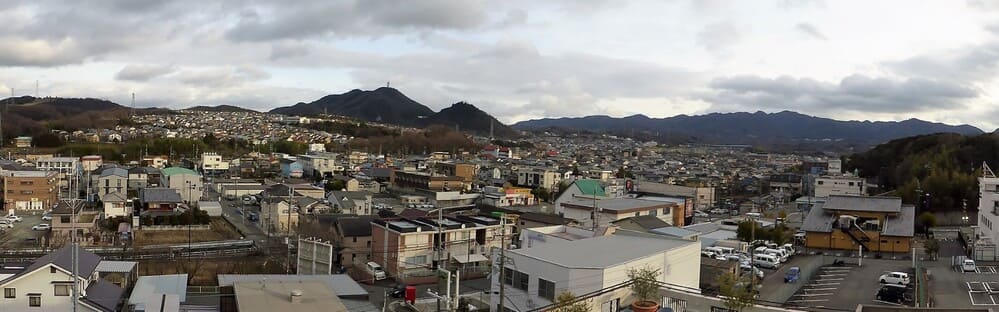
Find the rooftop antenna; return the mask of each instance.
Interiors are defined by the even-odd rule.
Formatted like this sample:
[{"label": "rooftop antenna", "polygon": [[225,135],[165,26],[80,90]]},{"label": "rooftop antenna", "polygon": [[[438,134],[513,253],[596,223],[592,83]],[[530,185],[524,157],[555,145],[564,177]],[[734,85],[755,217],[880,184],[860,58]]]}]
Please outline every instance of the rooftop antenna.
[{"label": "rooftop antenna", "polygon": [[494,138],[494,124],[492,119],[490,119],[490,129],[489,138],[491,142]]},{"label": "rooftop antenna", "polygon": [[134,117],[135,109],[135,92],[131,93],[131,101],[130,114],[130,118]]},{"label": "rooftop antenna", "polygon": [[39,80],[36,80],[35,93],[35,97],[38,98],[39,96]]},{"label": "rooftop antenna", "polygon": [[386,87],[389,88],[390,88],[390,81],[387,81],[386,83]]}]

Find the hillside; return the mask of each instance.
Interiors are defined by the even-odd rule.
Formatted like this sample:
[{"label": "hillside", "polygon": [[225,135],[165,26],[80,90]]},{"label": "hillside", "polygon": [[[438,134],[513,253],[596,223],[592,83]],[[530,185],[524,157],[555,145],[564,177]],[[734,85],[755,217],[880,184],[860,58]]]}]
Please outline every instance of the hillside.
[{"label": "hillside", "polygon": [[341,94],[328,95],[309,103],[300,102],[292,106],[276,108],[269,112],[278,114],[307,116],[311,115],[328,114],[352,117],[368,121],[413,126],[418,125],[418,116],[429,116],[434,113],[431,109],[407,97],[395,88],[382,87],[371,91],[354,90]]},{"label": "hillside", "polygon": [[454,128],[456,125],[459,130],[472,133],[483,136],[488,136],[490,133],[490,126],[492,125],[494,137],[515,137],[518,135],[517,131],[502,123],[487,113],[470,104],[463,102],[459,102],[426,118],[420,120],[420,125],[424,127],[432,125],[440,125]]},{"label": "hillside", "polygon": [[931,193],[930,208],[934,210],[959,210],[966,199],[969,210],[975,210],[978,205],[978,194],[977,177],[981,176],[981,166],[984,161],[994,168],[999,168],[999,134],[985,134],[973,136],[965,136],[957,134],[932,134],[896,139],[880,145],[866,152],[850,155],[845,163],[844,168],[851,171],[857,169],[863,177],[874,178],[883,189],[892,190],[906,202],[915,203],[918,188],[924,193]]},{"label": "hillside", "polygon": [[984,133],[979,129],[968,125],[955,126],[912,119],[899,122],[843,121],[811,116],[789,111],[784,111],[777,113],[766,113],[762,112],[750,113],[715,113],[695,116],[681,115],[665,118],[652,118],[642,115],[636,115],[620,118],[604,116],[591,116],[575,118],[542,119],[523,121],[512,126],[516,129],[523,130],[542,129],[550,127],[568,129],[583,129],[618,133],[643,132],[672,137],[689,137],[691,142],[726,144],[754,144],[758,145],[781,144],[800,142],[836,142],[856,145],[863,149],[892,139],[917,135],[946,132],[973,135]]},{"label": "hillside", "polygon": [[219,105],[217,106],[196,106],[184,109],[185,110],[192,111],[215,112],[257,112],[254,110],[248,109],[236,106],[230,105]]},{"label": "hillside", "polygon": [[87,98],[37,98],[29,96],[4,99],[1,103],[6,107],[6,112],[3,117],[3,125],[4,137],[8,138],[19,135],[31,135],[41,133],[49,129],[76,130],[80,129],[104,127],[113,127],[120,119],[128,116],[131,109],[106,100]]}]

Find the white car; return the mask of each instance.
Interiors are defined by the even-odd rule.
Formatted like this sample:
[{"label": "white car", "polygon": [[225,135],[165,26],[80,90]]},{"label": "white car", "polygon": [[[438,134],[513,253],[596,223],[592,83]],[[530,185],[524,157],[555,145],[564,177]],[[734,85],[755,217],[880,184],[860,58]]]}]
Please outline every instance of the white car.
[{"label": "white car", "polygon": [[694,214],[694,216],[699,217],[710,217],[710,215],[709,214],[702,211],[696,211]]},{"label": "white car", "polygon": [[15,215],[10,215],[6,217],[6,219],[15,222],[22,222],[23,220],[23,218]]},{"label": "white car", "polygon": [[32,230],[39,231],[43,231],[48,230],[51,228],[50,224],[46,224],[42,223],[44,224],[38,224],[34,226],[32,226]]},{"label": "white car", "polygon": [[889,272],[880,276],[879,279],[880,283],[884,284],[888,284],[909,285],[910,279],[907,273],[899,272]]},{"label": "white car", "polygon": [[44,221],[50,221],[52,220],[52,216],[49,214],[43,214],[42,218],[40,218]]},{"label": "white car", "polygon": [[977,269],[975,261],[971,259],[965,259],[962,264],[962,270],[966,272],[975,272]]},{"label": "white car", "polygon": [[5,219],[0,219],[0,228],[5,228],[3,227],[9,228],[13,228],[14,226],[13,222]]}]

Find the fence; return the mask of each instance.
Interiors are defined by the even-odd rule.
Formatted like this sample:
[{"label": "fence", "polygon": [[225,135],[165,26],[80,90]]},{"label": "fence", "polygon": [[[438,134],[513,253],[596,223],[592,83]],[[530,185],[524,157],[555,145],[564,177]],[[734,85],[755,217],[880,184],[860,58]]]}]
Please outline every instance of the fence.
[{"label": "fence", "polygon": [[136,231],[166,231],[187,230],[202,231],[211,230],[211,226],[206,224],[204,225],[158,225],[142,226]]}]

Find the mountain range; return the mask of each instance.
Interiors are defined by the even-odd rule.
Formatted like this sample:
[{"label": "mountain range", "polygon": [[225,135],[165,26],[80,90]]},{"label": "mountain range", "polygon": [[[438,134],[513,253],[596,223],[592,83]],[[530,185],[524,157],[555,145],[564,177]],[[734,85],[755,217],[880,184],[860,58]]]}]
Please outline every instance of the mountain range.
[{"label": "mountain range", "polygon": [[220,105],[216,106],[196,106],[184,109],[185,110],[193,111],[216,112],[257,112],[257,111],[236,106],[230,105]]},{"label": "mountain range", "polygon": [[459,102],[438,112],[409,98],[397,89],[385,87],[369,91],[355,89],[343,94],[328,95],[309,103],[300,102],[292,106],[275,108],[269,112],[279,114],[304,116],[325,114],[346,116],[368,121],[415,127],[428,127],[434,125],[453,127],[463,131],[485,136],[490,135],[490,126],[495,137],[509,138],[518,136],[518,132],[471,104]]},{"label": "mountain range", "polygon": [[913,119],[902,121],[843,121],[806,115],[789,111],[775,113],[756,112],[720,113],[693,116],[681,115],[664,118],[652,118],[642,115],[636,115],[620,118],[605,116],[592,116],[573,118],[548,118],[518,122],[512,126],[519,130],[564,129],[585,130],[626,134],[638,132],[657,136],[682,137],[691,142],[722,144],[760,144],[765,145],[780,142],[837,142],[849,144],[874,145],[896,138],[935,133],[955,133],[967,135],[983,134],[982,130],[969,125],[949,125]]}]

